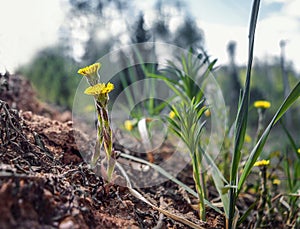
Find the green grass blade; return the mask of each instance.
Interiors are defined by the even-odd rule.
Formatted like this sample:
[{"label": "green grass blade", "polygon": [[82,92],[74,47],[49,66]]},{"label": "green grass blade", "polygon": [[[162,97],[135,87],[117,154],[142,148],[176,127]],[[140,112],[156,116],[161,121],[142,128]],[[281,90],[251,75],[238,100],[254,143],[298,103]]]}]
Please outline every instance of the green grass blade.
[{"label": "green grass blade", "polygon": [[256,25],[258,14],[260,1],[258,0],[253,3],[250,25],[249,32],[249,51],[247,69],[245,87],[242,97],[241,103],[239,107],[235,127],[235,134],[234,151],[231,169],[231,176],[230,180],[234,182],[236,181],[237,175],[238,167],[240,163],[241,153],[241,149],[243,145],[247,126],[248,112],[250,92],[251,73],[253,57],[254,41]]},{"label": "green grass blade", "polygon": [[209,75],[213,70],[213,68],[215,65],[217,61],[217,59],[214,59],[208,66],[205,72],[201,77],[199,80],[202,80],[197,84],[201,85],[202,85],[202,84]]},{"label": "green grass blade", "polygon": [[280,119],[296,100],[300,95],[300,82],[298,82],[298,83],[294,88],[287,98],[285,100],[278,110],[266,129],[265,130],[257,143],[254,148],[251,152],[249,157],[247,160],[240,178],[238,185],[238,193],[241,191],[242,187],[252,168],[254,164],[260,155],[272,128]]},{"label": "green grass blade", "polygon": [[155,114],[159,114],[167,105],[168,107],[168,105],[174,98],[175,97],[170,97],[172,98],[167,99],[164,101],[158,104],[153,108],[153,113]]},{"label": "green grass blade", "polygon": [[181,62],[183,70],[187,75],[188,73],[188,69],[186,61],[184,54],[182,54],[181,58]]},{"label": "green grass blade", "polygon": [[187,95],[180,90],[178,88],[178,82],[176,81],[174,81],[165,76],[161,75],[159,75],[152,73],[147,73],[147,76],[154,78],[160,79],[164,81],[167,85],[177,96],[181,98],[185,101],[189,101],[189,99]]},{"label": "green grass blade", "polygon": [[287,136],[291,146],[292,146],[292,148],[299,160],[300,158],[300,154],[298,153],[297,152],[298,148],[295,142],[293,137],[292,136],[292,135],[285,125],[282,121],[281,119],[280,122],[280,123],[283,128],[283,129]]},{"label": "green grass blade", "polygon": [[[238,168],[240,164],[241,156],[241,150],[243,145],[246,132],[248,115],[249,100],[250,94],[251,71],[252,67],[253,55],[254,43],[255,33],[258,15],[260,3],[260,0],[254,0],[253,2],[250,22],[249,31],[249,42],[248,59],[245,86],[243,93],[241,102],[239,106],[235,124],[234,145],[233,156],[231,165],[230,178],[230,186],[236,186],[238,181],[237,177],[238,173]],[[229,191],[229,206],[228,227],[231,229],[233,225],[234,218],[235,212],[235,204],[237,196],[237,192],[236,188],[231,188]]]},{"label": "green grass blade", "polygon": [[[298,189],[299,184],[300,186],[300,160],[299,160],[295,162],[294,167],[294,172],[293,176],[294,174],[293,181],[293,188],[294,186],[293,190],[295,193]],[[298,186],[297,184],[298,182]],[[296,190],[295,188],[296,186]]]},{"label": "green grass blade", "polygon": [[259,200],[258,198],[255,202],[250,205],[250,207],[248,207],[247,211],[240,217],[237,223],[237,225],[239,225],[245,221],[245,220],[250,214],[255,207],[257,207],[257,205]]},{"label": "green grass blade", "polygon": [[[198,198],[198,194],[193,190],[173,176],[166,171],[164,169],[157,165],[149,162],[140,158],[134,157],[134,156],[123,153],[120,153],[120,156],[140,163],[145,164],[149,166],[154,169],[162,175],[166,177],[170,180],[172,181],[183,188],[186,191],[197,198]],[[206,200],[204,200],[205,204],[216,211],[221,214],[223,214],[221,210],[216,207],[208,201]]]},{"label": "green grass blade", "polygon": [[176,85],[178,82],[167,77],[163,75],[160,75],[155,73],[151,73],[147,72],[147,77],[155,78],[160,79],[166,82],[166,81],[174,85]]},{"label": "green grass blade", "polygon": [[300,175],[300,154],[296,151],[298,151],[298,148],[291,133],[290,132],[283,122],[284,121],[280,120],[280,123],[283,128],[283,129],[287,136],[291,146],[292,146],[292,149],[296,155],[296,156],[298,160],[297,160],[292,163],[293,169],[293,178],[291,177],[290,170],[291,165],[289,163],[287,151],[285,154],[284,168],[286,172],[287,176],[288,184],[291,192],[299,181]]},{"label": "green grass blade", "polygon": [[134,107],[133,95],[132,95],[130,90],[128,89],[126,91],[127,86],[128,87],[128,83],[126,79],[126,75],[122,72],[120,73],[121,75],[120,79],[122,87],[126,90],[122,90],[126,93],[125,94],[128,104],[128,107]]},{"label": "green grass blade", "polygon": [[285,152],[285,156],[283,165],[284,167],[284,168],[287,178],[288,183],[289,191],[292,191],[293,187],[292,180],[290,172],[290,167],[288,159],[287,152]]},{"label": "green grass blade", "polygon": [[220,197],[223,204],[223,208],[226,216],[227,218],[229,215],[229,199],[227,193],[223,193],[223,189],[225,185],[228,185],[228,181],[226,180],[221,172],[217,166],[214,162],[212,158],[207,153],[203,152],[202,152],[207,162],[210,166],[210,171],[214,182]]}]

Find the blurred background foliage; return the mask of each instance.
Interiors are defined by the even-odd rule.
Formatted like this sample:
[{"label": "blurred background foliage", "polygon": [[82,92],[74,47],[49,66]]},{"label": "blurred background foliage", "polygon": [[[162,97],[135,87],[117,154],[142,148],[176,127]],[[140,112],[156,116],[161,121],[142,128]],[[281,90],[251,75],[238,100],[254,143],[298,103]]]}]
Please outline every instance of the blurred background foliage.
[{"label": "blurred background foliage", "polygon": [[[143,12],[135,8],[131,1],[121,0],[69,0],[67,4],[65,22],[60,29],[60,42],[55,46],[41,50],[28,65],[20,67],[19,72],[24,75],[31,81],[41,100],[70,109],[72,108],[73,97],[81,77],[77,76],[77,69],[94,62],[109,52],[125,45],[150,41],[165,42],[187,49],[192,48],[197,53],[205,53],[205,34],[197,25],[189,10],[183,1],[157,0],[150,17],[146,18]],[[281,56],[270,56],[263,59],[258,59],[254,61],[251,97],[251,104],[256,100],[269,100],[272,105],[268,113],[273,114],[283,100],[288,90],[294,86],[300,75],[293,70],[293,65],[287,61],[284,52],[284,41],[281,45]],[[246,67],[237,65],[234,54],[238,52],[236,43],[232,41],[226,46],[230,61],[228,65],[218,66],[213,72],[222,89],[229,114],[230,123],[232,123],[237,106],[241,85],[244,85]],[[294,106],[289,115],[289,128],[294,129],[299,125],[299,106]],[[255,109],[250,109],[249,125],[257,125],[257,115]],[[135,75],[141,76],[141,71],[137,66]]]}]

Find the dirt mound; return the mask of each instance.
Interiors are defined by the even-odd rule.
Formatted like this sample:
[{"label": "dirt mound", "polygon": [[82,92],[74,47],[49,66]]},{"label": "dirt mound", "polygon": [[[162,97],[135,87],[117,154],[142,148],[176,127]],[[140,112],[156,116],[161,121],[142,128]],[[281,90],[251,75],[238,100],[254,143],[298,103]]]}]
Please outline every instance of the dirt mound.
[{"label": "dirt mound", "polygon": [[68,110],[62,113],[56,109],[47,104],[43,103],[37,99],[36,93],[32,87],[30,82],[25,78],[21,75],[17,74],[15,75],[11,75],[7,72],[3,75],[0,74],[0,100],[4,101],[13,109],[25,111],[30,111],[36,114],[42,115],[42,116],[57,120],[64,122],[72,120],[71,114]]},{"label": "dirt mound", "polygon": [[[77,147],[74,137],[74,131],[84,142],[88,142],[87,137],[79,131],[72,129],[72,121],[62,122],[48,118],[51,117],[59,117],[58,112],[48,108],[42,103],[37,100],[29,82],[19,76],[8,76],[1,76],[0,87],[0,172],[0,228],[118,228],[135,225],[134,214],[122,218],[117,215],[109,215],[102,204],[112,205],[109,210],[115,209],[120,204],[109,191],[105,193],[102,179],[94,174],[83,161]],[[111,187],[113,193],[117,187]],[[47,115],[45,117],[37,114]],[[118,214],[116,210],[112,211]]]},{"label": "dirt mound", "polygon": [[[1,200],[0,209],[0,228],[51,228],[55,227],[64,228],[118,228],[135,224],[134,220],[108,215],[104,206],[101,212],[100,205],[105,203],[109,205],[119,201],[112,197],[117,187],[111,186],[111,193],[104,191],[102,179],[94,174],[82,160],[74,140],[71,122],[63,123],[27,112],[18,112],[9,108],[8,103],[0,101],[1,127],[0,153],[1,157],[0,174],[0,196]],[[110,211],[116,207],[109,207]]]}]

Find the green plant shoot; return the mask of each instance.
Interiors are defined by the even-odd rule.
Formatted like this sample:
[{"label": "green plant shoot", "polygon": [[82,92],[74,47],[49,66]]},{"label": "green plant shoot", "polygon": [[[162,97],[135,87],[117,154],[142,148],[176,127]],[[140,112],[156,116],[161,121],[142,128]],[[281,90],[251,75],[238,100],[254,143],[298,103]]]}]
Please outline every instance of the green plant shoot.
[{"label": "green plant shoot", "polygon": [[88,95],[92,95],[94,97],[97,114],[97,137],[95,150],[92,156],[91,163],[92,168],[95,167],[100,157],[101,148],[103,147],[106,154],[107,166],[107,170],[106,174],[108,182],[110,182],[112,177],[115,165],[115,155],[113,147],[112,136],[112,130],[111,130],[109,118],[107,106],[108,104],[109,98],[108,94],[114,89],[114,85],[111,83],[99,83],[98,71],[101,65],[98,63],[89,66],[81,69],[78,72],[86,77],[88,82],[91,86],[86,89],[84,93]]}]

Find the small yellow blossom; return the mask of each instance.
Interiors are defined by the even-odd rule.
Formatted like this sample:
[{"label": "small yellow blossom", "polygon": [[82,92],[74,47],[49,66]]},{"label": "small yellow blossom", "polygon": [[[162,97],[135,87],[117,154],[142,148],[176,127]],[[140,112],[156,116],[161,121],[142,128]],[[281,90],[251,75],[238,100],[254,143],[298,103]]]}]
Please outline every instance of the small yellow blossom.
[{"label": "small yellow blossom", "polygon": [[131,131],[133,128],[133,122],[131,120],[127,120],[124,122],[124,126],[126,130]]},{"label": "small yellow blossom", "polygon": [[262,108],[266,109],[270,108],[271,104],[269,101],[259,100],[260,101],[255,101],[254,103],[254,107],[257,108]]},{"label": "small yellow blossom", "polygon": [[99,83],[93,86],[88,87],[84,92],[85,94],[90,95],[100,95],[107,94],[114,89],[114,85],[113,84],[109,82],[106,86],[104,83]]},{"label": "small yellow blossom", "polygon": [[300,154],[300,148],[297,150],[298,154]]},{"label": "small yellow blossom", "polygon": [[93,86],[88,87],[84,92],[85,94],[90,95],[98,95],[103,94],[102,91],[104,90],[105,86],[105,84],[103,83],[99,83]]},{"label": "small yellow blossom", "polygon": [[247,143],[251,143],[252,139],[250,135],[246,134],[245,137],[245,142]]},{"label": "small yellow blossom", "polygon": [[210,109],[206,109],[204,113],[204,114],[206,117],[210,117],[211,114]]},{"label": "small yellow blossom", "polygon": [[85,105],[84,110],[86,112],[94,112],[95,110],[95,106],[91,104],[90,104],[86,106]]},{"label": "small yellow blossom", "polygon": [[280,185],[281,181],[278,179],[274,179],[273,182],[274,185]]},{"label": "small yellow blossom", "polygon": [[273,151],[275,152],[271,152],[270,155],[271,158],[276,157],[280,157],[281,154],[280,151]]},{"label": "small yellow blossom", "polygon": [[262,160],[255,162],[254,166],[258,166],[258,167],[262,166],[266,166],[270,164],[270,161],[268,160]]},{"label": "small yellow blossom", "polygon": [[103,90],[102,93],[105,94],[106,94],[110,92],[114,89],[114,85],[113,84],[109,82],[109,84],[108,82],[106,86]]},{"label": "small yellow blossom", "polygon": [[174,111],[170,111],[169,116],[172,120],[175,116],[175,112]]},{"label": "small yellow blossom", "polygon": [[89,66],[82,68],[78,70],[78,73],[84,76],[87,76],[97,73],[98,70],[100,69],[101,65],[100,63],[96,63],[94,64],[93,64]]}]

